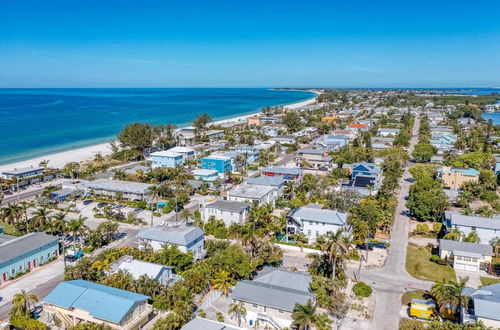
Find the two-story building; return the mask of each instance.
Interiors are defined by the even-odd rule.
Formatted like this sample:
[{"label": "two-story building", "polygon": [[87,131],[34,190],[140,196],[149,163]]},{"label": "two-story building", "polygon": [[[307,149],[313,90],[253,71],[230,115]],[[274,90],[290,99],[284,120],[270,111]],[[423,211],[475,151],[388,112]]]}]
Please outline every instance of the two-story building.
[{"label": "two-story building", "polygon": [[137,236],[139,240],[139,248],[145,248],[150,247],[155,251],[160,251],[165,244],[178,246],[179,251],[186,253],[191,250],[194,260],[202,258],[205,254],[204,239],[204,231],[200,228],[196,226],[188,226],[182,225],[180,226],[173,226],[158,228],[144,228],[140,230]]},{"label": "two-story building", "polygon": [[481,244],[450,240],[440,239],[439,242],[439,254],[440,258],[448,260],[454,269],[477,272],[481,269],[487,269],[491,261],[493,254],[492,246],[488,244]]},{"label": "two-story building", "polygon": [[219,177],[219,174],[217,170],[203,169],[198,169],[191,171],[191,172],[196,180],[201,180],[205,182],[212,182],[216,181]]},{"label": "two-story building", "polygon": [[479,182],[479,178],[480,172],[475,169],[471,168],[459,168],[443,167],[438,169],[438,176],[442,179],[444,188],[453,189],[458,189],[466,182],[475,182],[475,183]]},{"label": "two-story building", "polygon": [[248,214],[250,210],[251,204],[232,200],[217,200],[217,201],[203,205],[200,209],[203,221],[207,222],[210,217],[212,216],[219,220],[223,220],[227,227],[234,223],[242,224],[247,220]]},{"label": "two-story building", "polygon": [[49,318],[57,317],[65,328],[72,327],[85,322],[100,324],[114,329],[131,330],[139,330],[149,321],[149,317],[152,311],[152,307],[147,303],[150,297],[132,292],[111,287],[84,280],[74,280],[59,283],[44,299],[44,311],[52,315]]},{"label": "two-story building", "polygon": [[303,171],[299,168],[277,167],[266,167],[261,170],[262,175],[272,177],[279,176],[283,177],[285,181],[299,181],[301,180]]},{"label": "two-story building", "polygon": [[391,136],[393,137],[397,136],[400,132],[400,129],[394,128],[379,128],[377,134],[377,135],[385,137]]},{"label": "two-story building", "polygon": [[315,294],[311,292],[310,286],[312,282],[312,276],[306,272],[296,271],[294,272],[270,267],[266,267],[252,280],[243,280],[237,283],[231,295],[232,301],[236,303],[242,303],[246,309],[247,313],[245,322],[246,327],[254,327],[256,324],[269,327],[277,330],[292,326],[292,314],[296,304],[306,305],[308,301],[315,302]]},{"label": "two-story building", "polygon": [[297,152],[298,157],[297,162],[306,168],[323,168],[328,169],[332,167],[333,161],[332,157],[328,156],[328,151],[324,149],[312,149],[308,148],[306,149],[302,149]]},{"label": "two-story building", "polygon": [[288,217],[287,228],[287,232],[292,235],[301,232],[305,234],[310,242],[316,241],[317,237],[327,234],[329,232],[336,232],[340,229],[345,229],[348,215],[345,213],[340,212],[336,210],[323,209],[322,204],[310,204],[305,206],[297,208],[290,213]]},{"label": "two-story building", "polygon": [[16,274],[25,272],[43,264],[59,256],[59,245],[58,238],[41,232],[36,232],[17,237],[0,233],[0,283],[5,282],[16,276]]},{"label": "two-story building", "polygon": [[283,177],[279,176],[272,177],[268,176],[261,176],[254,178],[255,177],[250,177],[245,180],[245,183],[248,184],[260,186],[270,186],[276,188],[276,196],[279,197],[282,193],[285,187],[285,181]]},{"label": "two-story building", "polygon": [[174,168],[178,166],[183,166],[184,158],[182,154],[168,150],[164,151],[160,151],[151,153],[152,169],[161,167],[168,168]]},{"label": "two-story building", "polygon": [[205,157],[201,159],[201,165],[202,169],[212,170],[216,170],[218,172],[219,176],[223,176],[228,173],[232,171],[232,161],[230,157],[211,155],[212,156]]},{"label": "two-story building", "polygon": [[185,161],[188,160],[192,160],[195,158],[196,154],[194,149],[192,148],[180,146],[176,146],[167,150],[169,151],[180,154],[183,156],[183,160]]},{"label": "two-story building", "polygon": [[345,146],[349,144],[350,137],[346,135],[340,134],[330,135],[328,134],[321,137],[316,140],[316,146],[321,149],[325,149],[329,151],[336,151]]},{"label": "two-story building", "polygon": [[457,229],[467,236],[472,232],[476,232],[479,238],[481,243],[487,244],[494,238],[500,237],[500,218],[497,217],[491,218],[482,217],[474,215],[464,215],[460,213],[451,211],[445,211],[442,222],[445,227],[445,230]]},{"label": "two-story building", "polygon": [[18,180],[32,178],[43,174],[44,170],[44,168],[40,167],[27,167],[25,168],[13,169],[13,170],[2,172],[3,177],[6,179],[14,179],[12,180],[20,179]]},{"label": "two-story building", "polygon": [[244,184],[233,188],[227,192],[227,199],[231,201],[237,201],[247,203],[255,203],[259,206],[262,206],[268,204],[274,205],[275,201],[277,197],[277,189],[272,186],[268,186],[248,184]]},{"label": "two-story building", "polygon": [[464,288],[461,295],[470,298],[466,308],[462,306],[460,317],[460,323],[465,324],[473,322],[482,322],[483,325],[489,328],[496,329],[500,328],[500,303],[500,283],[484,286],[478,289],[470,288]]}]

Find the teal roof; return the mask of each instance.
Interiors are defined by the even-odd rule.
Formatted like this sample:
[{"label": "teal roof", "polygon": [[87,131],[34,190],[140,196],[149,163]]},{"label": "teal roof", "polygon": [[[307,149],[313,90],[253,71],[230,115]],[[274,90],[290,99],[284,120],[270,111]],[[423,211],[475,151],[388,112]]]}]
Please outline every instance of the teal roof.
[{"label": "teal roof", "polygon": [[61,283],[52,290],[44,299],[46,303],[67,309],[76,308],[87,311],[93,317],[114,323],[119,324],[132,309],[138,304],[150,298],[147,296],[83,280],[74,280]]},{"label": "teal roof", "polygon": [[[451,168],[451,170],[449,170],[453,173],[460,172],[464,175],[467,176],[475,176],[480,175],[480,172],[477,170],[473,168]],[[439,168],[438,171],[438,172],[442,173],[444,172],[443,168]]]}]

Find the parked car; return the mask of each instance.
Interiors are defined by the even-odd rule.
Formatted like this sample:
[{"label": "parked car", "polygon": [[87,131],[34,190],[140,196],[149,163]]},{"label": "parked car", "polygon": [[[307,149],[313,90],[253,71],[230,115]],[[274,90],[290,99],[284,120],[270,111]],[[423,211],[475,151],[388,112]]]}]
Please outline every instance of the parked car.
[{"label": "parked car", "polygon": [[143,211],[144,210],[140,208],[136,208],[136,210],[135,208],[133,212],[137,214]]},{"label": "parked car", "polygon": [[84,200],[83,203],[83,205],[88,205],[92,203],[94,201],[90,200]]},{"label": "parked car", "polygon": [[104,202],[101,202],[97,204],[97,208],[102,208],[108,204]]},{"label": "parked car", "polygon": [[361,243],[363,244],[358,244],[356,245],[359,249],[364,250],[372,251],[374,249],[374,245],[370,243]]},{"label": "parked car", "polygon": [[373,245],[375,246],[374,247],[382,249],[387,249],[387,245],[384,243],[377,243]]}]

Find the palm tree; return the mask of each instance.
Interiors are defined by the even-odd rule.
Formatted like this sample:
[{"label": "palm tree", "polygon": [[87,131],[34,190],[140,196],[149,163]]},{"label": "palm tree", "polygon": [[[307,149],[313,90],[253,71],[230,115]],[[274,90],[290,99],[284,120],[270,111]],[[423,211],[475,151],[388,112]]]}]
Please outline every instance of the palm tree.
[{"label": "palm tree", "polygon": [[123,180],[127,178],[127,173],[122,170],[113,170],[113,178],[117,180]]},{"label": "palm tree", "polygon": [[229,276],[229,272],[225,271],[226,270],[221,270],[215,274],[215,276],[211,281],[213,289],[221,291],[221,295],[225,295],[227,298],[229,291],[229,290],[232,285],[231,280]]},{"label": "palm tree", "polygon": [[339,255],[348,255],[349,251],[349,243],[350,241],[343,238],[344,234],[344,229],[341,228],[334,233],[329,231],[326,235],[327,246],[327,250],[329,255],[329,261],[331,265],[332,271],[332,279],[334,279],[336,275],[336,265]]},{"label": "palm tree", "polygon": [[[81,236],[85,235],[88,231],[89,228],[85,225],[85,221],[88,219],[85,217],[79,216],[78,218],[74,219],[71,220],[68,225],[68,229],[73,233],[73,245],[74,243],[75,245],[77,233]],[[80,245],[81,249],[83,249],[83,245],[82,238],[80,240]]]},{"label": "palm tree", "polygon": [[65,232],[66,224],[65,217],[66,219],[66,213],[60,212],[59,212],[52,217],[52,221],[50,223],[50,231],[53,236],[54,233],[63,233]]},{"label": "palm tree", "polygon": [[317,314],[314,320],[315,328],[318,330],[328,330],[333,328],[331,326],[333,322],[326,313],[321,313]]},{"label": "palm tree", "polygon": [[104,157],[103,157],[101,152],[98,152],[94,157],[94,163],[95,161],[98,165],[102,165],[105,160]]},{"label": "palm tree", "polygon": [[463,239],[464,242],[477,243],[481,242],[480,241],[480,239],[476,231],[471,231],[468,235],[468,236]]},{"label": "palm tree", "polygon": [[459,282],[453,280],[447,281],[445,280],[438,282],[432,286],[430,292],[432,296],[436,299],[436,301],[439,306],[442,313],[446,312],[456,314],[460,306],[467,307],[467,298],[462,295],[462,292],[465,287],[468,277],[464,278],[459,278]]},{"label": "palm tree", "polygon": [[2,178],[1,180],[0,178],[0,209],[2,209],[2,204],[5,196],[3,192]]},{"label": "palm tree", "polygon": [[47,160],[43,159],[45,160],[40,161],[39,165],[40,167],[47,168],[50,161],[51,160]]},{"label": "palm tree", "polygon": [[255,230],[255,223],[249,222],[242,228],[241,237],[241,241],[244,246],[249,249],[251,255],[253,258],[253,252],[257,245],[258,244],[257,237]]},{"label": "palm tree", "polygon": [[98,272],[102,272],[105,271],[110,272],[109,264],[109,260],[107,259],[105,259],[101,261],[99,260],[95,261],[92,265],[92,268],[96,269]]},{"label": "palm tree", "polygon": [[490,244],[493,248],[496,259],[499,255],[500,251],[500,238],[498,237],[494,237],[496,238],[491,239]]},{"label": "palm tree", "polygon": [[188,221],[189,217],[190,219],[192,215],[191,212],[187,209],[182,209],[179,214],[179,216],[180,218],[185,220]]},{"label": "palm tree", "polygon": [[446,233],[443,238],[449,240],[453,240],[457,241],[461,239],[462,238],[464,234],[457,228],[453,228]]},{"label": "palm tree", "polygon": [[11,311],[12,315],[26,315],[31,309],[31,305],[33,305],[39,301],[37,296],[35,295],[31,295],[27,294],[25,290],[21,290],[21,292],[16,294],[11,301],[12,309]]},{"label": "palm tree", "polygon": [[4,221],[8,224],[12,224],[16,223],[19,219],[21,211],[19,207],[16,204],[12,203],[8,203],[7,206],[2,209],[2,217]]},{"label": "palm tree", "polygon": [[33,214],[33,216],[30,222],[30,224],[35,230],[42,231],[46,229],[47,228],[47,224],[50,217],[51,211],[47,209],[44,207],[40,208],[38,208]]},{"label": "palm tree", "polygon": [[157,202],[161,195],[161,191],[159,187],[160,186],[154,185],[150,187],[148,192],[147,193],[148,197],[150,198],[151,208],[151,227],[153,227],[153,221],[154,213],[156,206]]},{"label": "palm tree", "polygon": [[306,304],[302,305],[300,304],[296,304],[293,311],[292,316],[293,320],[293,324],[298,327],[299,330],[307,330],[315,324],[315,320],[317,316],[316,311],[316,307],[315,303],[314,305],[310,299]]},{"label": "palm tree", "polygon": [[30,202],[23,201],[21,204],[21,208],[25,217],[25,222],[27,231],[29,234],[28,222],[29,224],[28,213],[29,212],[27,212],[29,208],[30,207],[34,206],[34,203]]},{"label": "palm tree", "polygon": [[237,302],[230,304],[228,312],[230,316],[235,316],[238,322],[238,326],[241,327],[241,321],[242,317],[246,322],[246,319],[247,311],[243,302],[235,303]]}]

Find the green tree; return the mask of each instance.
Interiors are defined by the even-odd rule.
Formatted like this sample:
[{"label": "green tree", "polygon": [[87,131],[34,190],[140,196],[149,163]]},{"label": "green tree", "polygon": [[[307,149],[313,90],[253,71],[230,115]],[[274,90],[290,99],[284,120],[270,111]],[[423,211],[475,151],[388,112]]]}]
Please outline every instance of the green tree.
[{"label": "green tree", "polygon": [[288,111],[282,118],[282,123],[287,126],[288,130],[291,132],[295,132],[300,130],[303,126],[301,121],[301,117],[294,111]]},{"label": "green tree", "polygon": [[226,296],[227,298],[230,289],[232,285],[231,280],[229,274],[229,272],[222,270],[215,274],[215,277],[211,280],[213,289],[221,291],[221,294]]},{"label": "green tree", "polygon": [[416,162],[428,162],[435,153],[435,149],[431,144],[427,143],[417,143],[415,146],[414,150],[412,153],[412,155]]},{"label": "green tree", "polygon": [[31,310],[38,301],[38,296],[34,295],[27,294],[25,290],[21,290],[21,292],[15,294],[11,302],[12,307],[10,311],[11,315],[28,315]]},{"label": "green tree", "polygon": [[317,308],[315,304],[314,305],[310,299],[306,304],[302,305],[300,304],[296,304],[292,313],[293,325],[297,327],[300,330],[306,330],[311,328],[315,325],[315,321],[318,315],[316,310]]},{"label": "green tree", "polygon": [[230,315],[235,317],[238,323],[238,326],[241,327],[241,322],[242,318],[246,321],[247,310],[243,302],[235,302],[230,304],[228,312],[229,314]]},{"label": "green tree", "polygon": [[212,118],[209,114],[205,113],[198,115],[193,122],[193,125],[198,133],[203,131],[206,127],[212,120]]},{"label": "green tree", "polygon": [[449,205],[448,199],[439,182],[429,177],[425,177],[416,182],[410,187],[409,198],[406,204],[407,207],[411,213],[417,220],[424,221],[439,221],[442,215]]},{"label": "green tree", "polygon": [[430,291],[431,295],[435,298],[438,305],[442,314],[454,314],[458,313],[460,306],[467,307],[467,298],[462,295],[462,292],[465,287],[468,278],[461,278],[458,282],[453,280],[447,281],[443,280],[443,281],[438,282],[432,286]]},{"label": "green tree", "polygon": [[118,139],[123,146],[143,153],[145,149],[150,148],[153,142],[153,130],[151,125],[137,122],[126,125],[118,135]]}]

